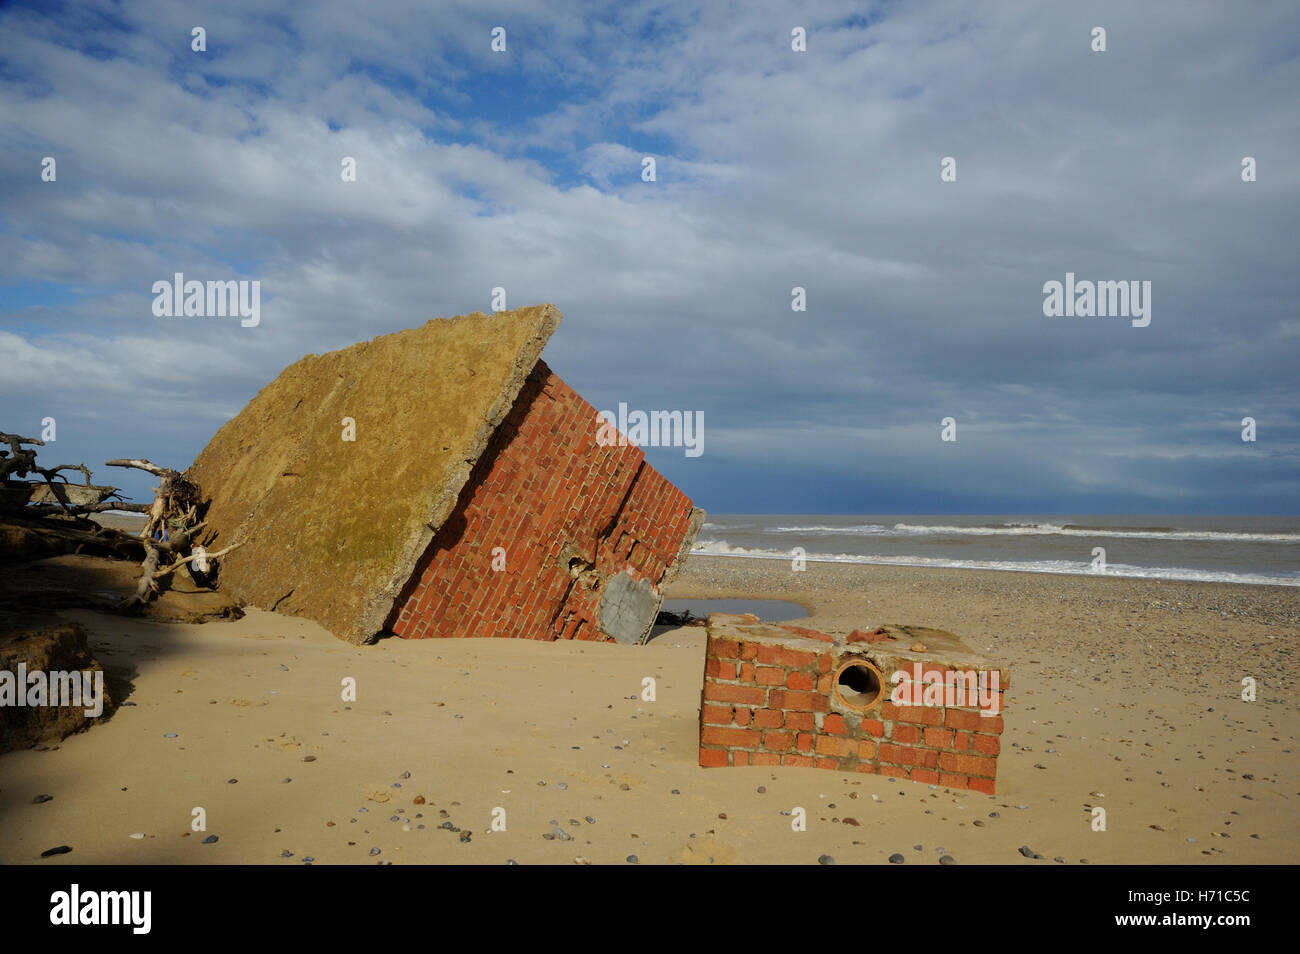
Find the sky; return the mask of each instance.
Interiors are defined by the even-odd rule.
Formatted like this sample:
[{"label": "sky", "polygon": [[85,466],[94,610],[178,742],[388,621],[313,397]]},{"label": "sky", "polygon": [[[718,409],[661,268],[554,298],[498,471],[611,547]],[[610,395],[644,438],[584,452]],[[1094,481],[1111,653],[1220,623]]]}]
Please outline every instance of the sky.
[{"label": "sky", "polygon": [[[0,430],[38,438],[48,416],[57,424],[42,464],[85,463],[139,500],[149,499],[147,478],[101,465],[124,455],[182,469],[255,393],[295,360],[443,317],[491,310],[493,288],[504,288],[508,308],[552,302],[564,317],[543,358],[595,407],[702,412],[703,454],[648,447],[648,461],[712,513],[1293,514],[1300,512],[1297,358],[1300,353],[1300,7],[1293,3],[1152,2],[662,3],[424,2],[8,3],[0,16]],[[153,285],[179,271],[188,279],[260,281],[260,320],[155,316]],[[1150,282],[1150,319],[1046,316],[1045,284],[1075,280]],[[355,159],[356,181],[343,181],[343,157]]]}]

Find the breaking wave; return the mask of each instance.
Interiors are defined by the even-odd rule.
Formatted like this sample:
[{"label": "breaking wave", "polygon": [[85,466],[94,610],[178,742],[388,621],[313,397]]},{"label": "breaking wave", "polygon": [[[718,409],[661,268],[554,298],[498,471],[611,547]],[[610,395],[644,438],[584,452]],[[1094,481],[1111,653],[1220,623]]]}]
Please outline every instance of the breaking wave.
[{"label": "breaking wave", "polygon": [[[1106,572],[1092,571],[1088,562],[1052,560],[1020,561],[990,561],[908,556],[890,556],[808,552],[805,557],[808,561],[819,562],[969,569],[1176,580],[1187,581],[1300,586],[1300,576],[1280,577],[1261,574],[1184,568],[1142,567],[1108,562]],[[692,549],[693,553],[709,556],[790,561],[793,556],[789,551],[731,545],[723,540],[697,542]]]}]

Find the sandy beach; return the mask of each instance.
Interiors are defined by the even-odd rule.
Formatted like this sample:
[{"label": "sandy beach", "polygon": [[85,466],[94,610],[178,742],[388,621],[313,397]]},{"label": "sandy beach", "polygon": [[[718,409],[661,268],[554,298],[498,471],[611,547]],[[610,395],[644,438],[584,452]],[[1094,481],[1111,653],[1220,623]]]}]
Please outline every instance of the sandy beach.
[{"label": "sandy beach", "polygon": [[[647,646],[513,640],[383,640],[368,648],[349,645],[310,621],[250,609],[241,620],[175,625],[70,609],[64,615],[85,625],[92,652],[127,695],[115,715],[55,745],[0,755],[0,863],[144,864],[679,863],[881,863],[900,852],[908,865],[935,864],[946,853],[958,864],[1294,863],[1300,860],[1297,793],[1293,642],[1300,627],[1300,591],[1294,588],[814,563],[796,574],[787,562],[691,557],[668,593],[672,598],[755,597],[798,601],[810,614],[802,623],[836,635],[870,624],[897,622],[950,630],[1012,671],[996,796],[864,775],[798,768],[701,768],[696,764],[704,629],[690,626],[661,632]],[[1092,806],[1106,808],[1106,831],[1092,831]],[[792,831],[793,808],[806,808],[808,831]],[[1240,698],[1246,676],[1257,679],[1257,701]],[[646,676],[656,679],[655,702],[640,699]],[[73,851],[41,861],[40,853],[61,844]],[[191,830],[196,807],[206,814],[206,830]],[[355,702],[342,699],[348,678],[355,680]]]}]

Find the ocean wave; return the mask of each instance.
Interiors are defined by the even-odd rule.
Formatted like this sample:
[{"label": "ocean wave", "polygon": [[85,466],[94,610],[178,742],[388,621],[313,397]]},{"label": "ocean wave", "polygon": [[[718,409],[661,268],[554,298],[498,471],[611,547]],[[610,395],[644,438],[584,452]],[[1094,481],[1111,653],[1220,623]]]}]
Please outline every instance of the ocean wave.
[{"label": "ocean wave", "polygon": [[1180,530],[1169,528],[1096,528],[1076,525],[1032,524],[1014,524],[965,527],[946,525],[919,525],[899,523],[892,528],[899,533],[910,535],[967,535],[986,536],[1009,535],[1047,535],[1217,542],[1287,543],[1294,544],[1300,543],[1300,533],[1264,533],[1200,530]]},{"label": "ocean wave", "polygon": [[[907,556],[888,556],[835,553],[806,553],[805,560],[820,562],[1009,571],[1075,575],[1162,579],[1187,581],[1300,586],[1300,576],[1278,577],[1261,574],[1184,568],[1142,567],[1110,562],[1104,572],[1092,570],[1089,562],[1050,560],[1028,561],[989,561]],[[733,545],[721,540],[698,542],[691,551],[700,555],[790,561],[792,552]]]}]

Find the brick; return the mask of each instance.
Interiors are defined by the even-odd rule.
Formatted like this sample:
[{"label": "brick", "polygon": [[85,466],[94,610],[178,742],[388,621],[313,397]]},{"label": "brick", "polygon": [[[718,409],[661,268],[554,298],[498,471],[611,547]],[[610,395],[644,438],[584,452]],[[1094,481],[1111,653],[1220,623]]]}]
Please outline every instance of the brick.
[{"label": "brick", "polygon": [[951,747],[953,735],[952,731],[940,728],[930,727],[924,730],[923,735],[924,744],[936,748],[947,748]]},{"label": "brick", "polygon": [[708,655],[723,658],[733,658],[738,656],[740,651],[740,644],[735,641],[721,638],[709,639],[707,653]]},{"label": "brick", "polygon": [[764,748],[776,751],[783,751],[791,748],[794,743],[794,734],[790,732],[782,732],[768,731],[763,733],[763,740],[762,744]]},{"label": "brick", "polygon": [[754,714],[754,726],[757,728],[778,728],[782,726],[784,721],[784,714],[781,710],[765,709],[757,709]]},{"label": "brick", "polygon": [[941,769],[966,775],[971,775],[991,777],[996,774],[996,761],[991,758],[985,758],[976,756],[951,753],[941,753],[939,759],[939,765]]},{"label": "brick", "polygon": [[899,720],[911,723],[930,725],[939,725],[943,724],[945,710],[940,708],[921,706],[913,706],[909,707],[900,707]]},{"label": "brick", "polygon": [[741,663],[738,679],[742,682],[750,684],[755,683],[755,666],[751,663]]},{"label": "brick", "polygon": [[823,724],[823,731],[829,734],[836,735],[848,735],[848,728],[842,716],[838,714],[830,714],[825,717]]},{"label": "brick", "polygon": [[786,672],[783,668],[767,667],[759,667],[756,672],[756,680],[757,685],[778,686],[784,686],[786,679]]},{"label": "brick", "polygon": [[952,748],[958,751],[964,751],[970,747],[972,734],[968,732],[957,731],[953,733],[954,737],[953,739]]},{"label": "brick", "polygon": [[797,651],[769,645],[758,645],[757,658],[760,663],[780,666],[786,668],[798,668],[813,664],[816,660],[816,654]]},{"label": "brick", "polygon": [[707,701],[730,702],[754,706],[760,706],[764,704],[766,692],[762,689],[755,687],[723,685],[706,681],[704,688],[703,697]]},{"label": "brick", "polygon": [[787,687],[793,690],[800,691],[810,691],[814,689],[814,682],[812,676],[806,673],[794,671],[789,673],[786,682]]},{"label": "brick", "polygon": [[743,767],[750,764],[751,753],[743,750],[736,750],[732,752],[732,757],[734,761],[734,765]]},{"label": "brick", "polygon": [[884,726],[881,721],[872,719],[863,719],[861,723],[862,731],[874,737],[879,738],[884,736]]},{"label": "brick", "polygon": [[833,667],[833,663],[831,657],[825,654],[818,655],[817,663],[818,671],[824,674],[830,672]]},{"label": "brick", "polygon": [[701,742],[706,744],[753,748],[758,747],[761,739],[761,733],[757,730],[703,726],[700,735]]},{"label": "brick", "polygon": [[828,693],[830,692],[834,682],[833,674],[828,673],[818,676],[816,684],[816,690],[821,693]]},{"label": "brick", "polygon": [[730,725],[733,719],[733,712],[732,707],[728,706],[706,705],[702,706],[702,720],[704,724],[723,725]]},{"label": "brick", "polygon": [[856,756],[858,743],[850,739],[844,739],[825,736],[820,736],[816,738],[815,751],[820,755],[833,755],[841,757]]},{"label": "brick", "polygon": [[877,752],[877,743],[869,740],[858,741],[858,750],[857,754],[860,759],[875,759]]},{"label": "brick", "polygon": [[729,763],[729,754],[727,750],[719,749],[710,749],[701,747],[700,751],[699,764],[703,767],[716,767],[727,766]]},{"label": "brick", "polygon": [[969,789],[990,795],[995,794],[995,783],[993,779],[989,778],[971,778],[967,780]]},{"label": "brick", "polygon": [[812,751],[813,745],[813,735],[810,733],[798,733],[796,740],[796,747],[799,751],[807,753]]},{"label": "brick", "polygon": [[816,761],[813,757],[793,754],[787,754],[781,757],[781,763],[786,766],[807,767],[816,767]]},{"label": "brick", "polygon": [[1000,739],[994,735],[976,734],[972,736],[973,742],[972,746],[974,750],[986,755],[995,756],[1000,753]]},{"label": "brick", "polygon": [[894,725],[891,735],[891,739],[897,742],[905,744],[917,744],[920,740],[920,729],[912,725],[902,723],[898,723]]},{"label": "brick", "polygon": [[964,789],[968,788],[968,780],[964,775],[944,773],[940,772],[940,785],[951,788]]},{"label": "brick", "polygon": [[814,714],[810,712],[797,712],[791,711],[785,713],[785,728],[811,731],[816,728]]},{"label": "brick", "polygon": [[902,766],[890,764],[880,764],[877,769],[879,775],[891,777],[907,778],[909,773],[908,769]]},{"label": "brick", "polygon": [[934,771],[922,768],[914,768],[911,773],[911,780],[926,784],[939,784],[940,780],[940,774]]},{"label": "brick", "polygon": [[750,723],[752,716],[754,710],[743,707],[736,707],[734,717],[735,723],[740,726],[746,726]]},{"label": "brick", "polygon": [[739,657],[743,660],[754,660],[758,655],[760,646],[755,643],[749,642],[741,645],[739,652]]},{"label": "brick", "polygon": [[835,758],[821,757],[816,758],[816,767],[825,769],[838,770],[841,764]]},{"label": "brick", "polygon": [[975,712],[961,709],[951,708],[947,710],[944,724],[952,728],[970,731],[977,731],[980,726],[981,717]]},{"label": "brick", "polygon": [[719,660],[709,660],[717,663],[717,678],[725,680],[736,680],[738,673],[737,667],[734,663],[728,662],[723,662]]},{"label": "brick", "polygon": [[713,657],[706,657],[705,672],[706,677],[717,678],[720,670],[720,663],[718,659]]},{"label": "brick", "polygon": [[757,766],[777,766],[782,764],[782,756],[772,752],[755,752],[750,754],[750,759],[749,764]]}]

